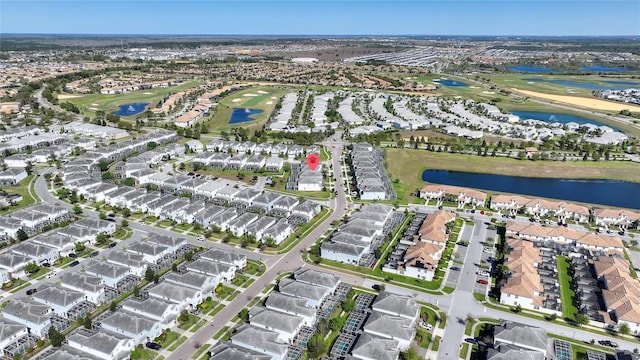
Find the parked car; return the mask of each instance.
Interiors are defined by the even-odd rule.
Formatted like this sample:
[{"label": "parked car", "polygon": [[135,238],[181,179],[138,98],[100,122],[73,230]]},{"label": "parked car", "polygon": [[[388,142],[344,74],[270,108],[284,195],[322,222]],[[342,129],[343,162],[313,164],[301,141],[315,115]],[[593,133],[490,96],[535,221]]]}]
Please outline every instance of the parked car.
[{"label": "parked car", "polygon": [[456,266],[449,268],[453,271],[459,271],[460,269],[459,267]]},{"label": "parked car", "polygon": [[47,267],[51,267],[51,264],[47,262],[48,263],[43,263],[42,266]]},{"label": "parked car", "polygon": [[95,251],[91,253],[90,256],[90,257],[94,257],[98,255],[99,252],[97,251]]},{"label": "parked car", "polygon": [[79,265],[79,261],[77,260],[74,261],[69,264],[70,267],[74,267],[78,265]]},{"label": "parked car", "polygon": [[609,340],[600,340],[597,342],[601,345],[616,348],[619,346],[618,344]]},{"label": "parked car", "polygon": [[473,344],[477,344],[479,342],[476,339],[472,338],[465,338],[465,342]]},{"label": "parked car", "polygon": [[146,345],[147,348],[154,350],[160,350],[161,346],[157,343],[153,342],[147,342]]},{"label": "parked car", "polygon": [[483,279],[479,279],[478,281],[477,279],[477,283],[484,285],[488,285],[488,281]]},{"label": "parked car", "polygon": [[29,296],[34,294],[37,293],[37,289],[33,288],[34,289],[30,289],[26,291],[26,295]]},{"label": "parked car", "polygon": [[372,284],[372,289],[377,290],[375,291],[380,291],[381,288],[379,284],[374,284],[373,286]]},{"label": "parked car", "polygon": [[108,247],[111,248],[115,247],[117,243],[115,242],[113,242],[109,244]]},{"label": "parked car", "polygon": [[69,255],[69,257],[74,259],[78,257],[77,256],[75,253],[69,253],[68,257]]}]

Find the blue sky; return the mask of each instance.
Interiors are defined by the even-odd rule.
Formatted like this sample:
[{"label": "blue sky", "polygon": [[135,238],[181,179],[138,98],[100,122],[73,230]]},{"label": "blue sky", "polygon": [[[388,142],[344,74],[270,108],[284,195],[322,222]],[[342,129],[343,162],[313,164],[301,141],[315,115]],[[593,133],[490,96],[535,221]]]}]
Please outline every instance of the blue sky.
[{"label": "blue sky", "polygon": [[499,1],[416,0],[410,1],[345,1],[300,0],[278,1],[261,0],[211,1],[157,1],[93,0],[75,1],[53,0],[43,1],[21,0],[0,0],[0,33],[123,34],[190,34],[337,35],[535,35],[640,35],[640,0],[572,1],[540,0],[536,1],[505,0]]}]

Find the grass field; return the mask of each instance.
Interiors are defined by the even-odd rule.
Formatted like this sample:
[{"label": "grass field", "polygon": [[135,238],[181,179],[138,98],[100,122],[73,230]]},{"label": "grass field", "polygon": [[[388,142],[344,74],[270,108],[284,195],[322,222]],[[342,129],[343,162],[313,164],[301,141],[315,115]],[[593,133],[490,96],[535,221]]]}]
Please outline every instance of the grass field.
[{"label": "grass field", "polygon": [[562,310],[564,319],[575,320],[575,315],[577,314],[578,310],[574,304],[573,301],[575,294],[571,287],[571,278],[568,273],[570,266],[570,264],[567,258],[562,256],[557,256],[557,262],[558,278],[560,285],[560,292],[562,304]]},{"label": "grass field", "polygon": [[[625,77],[606,77],[595,75],[568,75],[536,74],[510,73],[511,74],[502,74],[480,75],[484,78],[488,78],[493,83],[500,87],[505,88],[515,87],[521,89],[558,95],[565,95],[586,96],[591,97],[591,90],[573,86],[568,86],[546,82],[543,80],[564,80],[579,83],[602,85],[606,86],[611,84],[604,82],[613,80],[620,81],[639,81]],[[530,81],[534,79],[537,81]]]},{"label": "grass field", "polygon": [[[283,88],[263,86],[258,86],[242,90],[221,99],[214,114],[206,123],[210,131],[227,131],[234,127],[247,127],[251,130],[255,130],[260,128],[264,124],[271,114],[276,104],[281,97],[290,91]],[[253,115],[254,121],[233,124],[229,124],[230,116],[234,108],[241,108],[244,107],[263,110],[262,113]],[[255,96],[244,96],[246,95],[257,95]]]},{"label": "grass field", "polygon": [[19,202],[14,206],[10,206],[4,209],[0,210],[0,215],[6,214],[34,204],[40,200],[35,194],[36,193],[32,190],[30,195],[29,189],[31,181],[33,180],[35,185],[35,179],[36,175],[29,175],[18,184],[18,186],[12,187],[7,187],[3,189],[9,194],[18,194],[22,196],[23,200]]},{"label": "grass field", "polygon": [[70,98],[63,100],[61,98],[60,102],[68,101],[78,106],[83,113],[93,115],[96,110],[102,110],[108,113],[117,110],[118,106],[129,103],[149,102],[149,108],[153,108],[165,96],[192,88],[198,85],[198,82],[188,82],[180,85],[163,88],[158,88],[135,91],[124,94],[109,95],[95,94]]},{"label": "grass field", "polygon": [[633,182],[640,182],[640,172],[637,164],[629,162],[590,162],[533,161],[510,159],[498,157],[484,157],[469,155],[429,152],[420,150],[388,148],[384,150],[387,156],[386,160],[391,180],[399,179],[398,184],[393,184],[398,194],[398,199],[402,202],[412,202],[416,199],[410,194],[426,184],[421,178],[422,172],[427,169],[449,170],[518,176],[526,175],[532,177],[567,178],[587,178],[623,180]]},{"label": "grass field", "polygon": [[623,110],[628,110],[632,112],[640,112],[640,106],[619,102],[603,100],[593,97],[584,97],[569,95],[557,95],[512,88],[513,91],[535,98],[539,98],[553,102],[563,104],[596,110],[614,112],[619,112]]}]

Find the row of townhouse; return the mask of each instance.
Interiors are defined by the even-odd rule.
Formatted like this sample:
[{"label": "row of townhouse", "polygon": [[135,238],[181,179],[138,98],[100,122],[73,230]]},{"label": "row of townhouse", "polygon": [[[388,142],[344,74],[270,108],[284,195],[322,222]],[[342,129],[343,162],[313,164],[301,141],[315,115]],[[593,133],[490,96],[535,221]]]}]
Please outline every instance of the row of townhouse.
[{"label": "row of townhouse", "polygon": [[0,142],[3,143],[14,139],[18,139],[29,136],[37,135],[45,132],[45,129],[34,125],[30,125],[28,126],[24,126],[2,130],[0,132]]},{"label": "row of townhouse", "polygon": [[359,212],[352,215],[349,219],[346,224],[340,226],[332,233],[330,237],[321,244],[320,253],[322,258],[344,263],[358,265],[367,263],[372,260],[371,255],[375,250],[384,241],[385,231],[393,217],[394,210],[391,206],[376,204],[367,204],[362,207]]},{"label": "row of townhouse", "polygon": [[640,334],[640,284],[637,279],[634,279],[630,272],[630,264],[626,259],[602,256],[593,262],[593,267],[597,278],[603,287],[602,292],[602,297],[606,311],[611,321],[619,326],[626,323],[633,334]]},{"label": "row of townhouse", "polygon": [[64,144],[70,139],[68,135],[52,132],[44,132],[37,135],[31,135],[19,138],[14,138],[0,144],[0,151],[2,154],[23,152],[29,150],[36,151],[40,149],[46,149],[50,147],[57,146]]},{"label": "row of townhouse", "polygon": [[257,143],[250,141],[226,141],[219,139],[215,139],[207,142],[206,150],[210,152],[235,153],[238,154],[256,154],[280,156],[296,157],[313,153],[320,154],[321,148],[317,145],[309,145],[306,149],[301,145],[293,144],[289,145],[281,143],[275,144],[265,142],[263,143]]},{"label": "row of townhouse", "polygon": [[65,257],[74,252],[77,243],[90,244],[94,244],[98,234],[102,233],[107,234],[111,234],[115,232],[115,224],[107,221],[87,218],[78,221],[66,227],[54,230],[46,234],[42,234],[34,237],[9,248],[0,255],[0,282],[5,283],[13,279],[20,278],[26,276],[24,269],[29,263],[34,263],[38,265],[51,264],[61,257]]},{"label": "row of townhouse", "polygon": [[251,156],[244,154],[240,154],[232,155],[228,153],[219,153],[207,151],[195,156],[192,161],[194,168],[198,167],[225,170],[243,170],[251,172],[256,172],[262,169],[271,172],[277,172],[281,171],[284,165],[284,159],[278,157],[272,156],[268,158],[262,155],[255,155]]},{"label": "row of townhouse", "polygon": [[426,199],[427,203],[432,200],[436,200],[436,206],[442,206],[444,201],[448,201],[457,203],[457,208],[462,209],[465,205],[469,205],[474,209],[477,207],[484,207],[487,195],[486,193],[477,190],[454,186],[432,184],[434,185],[427,185],[420,190],[420,198]]},{"label": "row of townhouse", "polygon": [[67,131],[72,132],[78,135],[95,137],[107,140],[116,140],[127,137],[130,135],[126,130],[118,128],[106,126],[102,126],[94,124],[76,121],[65,125],[64,128]]},{"label": "row of townhouse", "polygon": [[249,310],[249,324],[240,326],[231,338],[230,342],[219,348],[212,350],[212,359],[227,359],[231,351],[246,355],[261,354],[272,359],[283,360],[291,350],[298,334],[305,328],[313,331],[317,318],[317,313],[324,301],[333,296],[341,285],[341,279],[334,275],[311,269],[300,268],[294,272],[293,279],[289,278],[281,279],[277,291],[268,296],[264,306],[255,306]]},{"label": "row of townhouse", "polygon": [[429,281],[433,280],[439,262],[448,241],[448,229],[447,225],[455,220],[455,213],[447,211],[435,211],[434,213],[427,216],[420,226],[417,234],[410,240],[401,239],[397,248],[398,250],[405,249],[401,257],[398,257],[395,264],[388,263],[383,267],[383,271],[399,274]]},{"label": "row of townhouse", "polygon": [[577,248],[583,248],[595,252],[604,252],[613,255],[623,253],[624,247],[622,240],[616,236],[610,236],[584,232],[561,226],[552,226],[548,227],[537,224],[523,223],[510,221],[506,225],[506,234],[516,236],[534,243],[555,243],[568,246],[573,246]]},{"label": "row of townhouse", "polygon": [[557,201],[535,198],[528,198],[516,195],[493,195],[491,199],[491,209],[502,211],[508,211],[509,215],[515,216],[520,212],[526,213],[538,218],[548,215],[556,215],[559,223],[566,223],[566,220],[572,220],[578,222],[588,222],[590,214],[589,208],[580,205],[562,201]]},{"label": "row of townhouse", "polygon": [[8,239],[17,239],[18,231],[23,230],[29,237],[42,231],[47,226],[69,220],[73,219],[73,213],[68,209],[56,204],[39,203],[29,207],[18,210],[0,218],[0,237],[5,240]]},{"label": "row of townhouse", "polygon": [[[148,296],[128,299],[119,304],[119,310],[109,314],[96,324],[98,332],[76,332],[70,335],[66,344],[58,351],[62,357],[74,354],[84,358],[113,359],[125,359],[136,345],[154,339],[167,327],[173,327],[178,316],[182,310],[193,309],[211,295],[219,283],[230,281],[237,270],[246,267],[246,256],[215,248],[200,254],[199,259],[182,266],[187,270],[165,276],[161,283],[145,290]],[[3,309],[0,321],[0,334],[6,325],[13,334],[0,342],[0,350],[4,356],[12,356],[17,353],[24,353],[28,347],[32,347],[38,339],[47,337],[49,328],[55,326],[60,332],[70,325],[70,321],[86,316],[95,310],[97,305],[108,303],[120,294],[116,289],[128,290],[141,279],[144,269],[150,265],[143,256],[128,250],[115,250],[102,260],[94,260],[84,267],[84,272],[65,273],[58,284],[41,286],[31,299],[23,298],[13,301]],[[169,238],[156,235],[148,241],[167,243]],[[122,288],[127,281],[128,288]],[[26,337],[22,328],[27,329]]]},{"label": "row of townhouse", "polygon": [[350,153],[350,163],[359,197],[363,200],[394,200],[396,195],[384,167],[383,155],[382,151],[378,148],[366,143],[353,144],[353,148]]},{"label": "row of townhouse", "polygon": [[[197,223],[205,227],[214,225],[225,231],[230,231],[239,236],[249,233],[259,239],[270,238],[278,244],[294,232],[296,224],[307,222],[314,218],[320,211],[320,205],[311,201],[302,201],[296,197],[248,188],[236,188],[227,180],[205,181],[181,175],[177,175],[159,183],[165,191],[171,189],[181,193],[188,192],[192,194],[192,199],[174,195],[112,184],[93,179],[87,179],[69,184],[68,188],[94,201],[103,201],[110,206],[123,207],[149,214],[162,219],[171,219],[181,223]],[[205,200],[220,204],[228,204],[232,207],[207,204]],[[244,212],[251,209],[249,213]]]}]

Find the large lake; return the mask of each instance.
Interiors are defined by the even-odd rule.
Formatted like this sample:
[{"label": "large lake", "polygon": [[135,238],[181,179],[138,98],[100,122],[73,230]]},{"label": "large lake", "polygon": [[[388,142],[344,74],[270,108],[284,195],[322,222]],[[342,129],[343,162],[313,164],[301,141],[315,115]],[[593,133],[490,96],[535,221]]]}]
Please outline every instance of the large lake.
[{"label": "large lake", "polygon": [[568,87],[581,88],[585,89],[598,91],[599,90],[606,90],[610,89],[617,90],[621,90],[636,86],[637,88],[638,84],[630,81],[618,82],[620,81],[604,81],[602,82],[613,85],[602,85],[597,83],[566,80],[552,79],[526,78],[521,79],[528,82],[544,82],[563,86]]},{"label": "large lake", "polygon": [[593,120],[578,116],[567,114],[552,113],[542,112],[520,111],[512,111],[511,113],[520,117],[521,120],[533,119],[536,120],[544,121],[548,123],[552,123],[556,122],[566,124],[570,122],[574,122],[580,124],[592,124],[598,126],[606,126],[610,127],[615,130],[620,130],[609,125]]},{"label": "large lake", "polygon": [[508,70],[516,72],[531,73],[547,73],[560,72],[560,70],[545,67],[535,66],[526,65],[523,65],[519,66],[514,66],[508,67]]},{"label": "large lake", "polygon": [[145,111],[146,108],[149,103],[129,103],[131,104],[126,104],[120,105],[118,110],[111,113],[113,114],[121,116],[132,116],[140,113]]},{"label": "large lake", "polygon": [[640,184],[628,182],[609,180],[579,179],[563,179],[522,177],[441,170],[425,170],[422,174],[422,180],[431,183],[459,186],[499,192],[511,193],[579,202],[606,205],[616,207],[640,209]]},{"label": "large lake", "polygon": [[251,121],[255,120],[251,116],[256,114],[260,114],[264,111],[259,109],[241,108],[233,108],[233,110],[229,120],[229,124],[231,124]]},{"label": "large lake", "polygon": [[633,70],[628,68],[620,67],[608,67],[596,65],[592,66],[584,66],[579,68],[580,71],[599,72],[627,72]]}]

